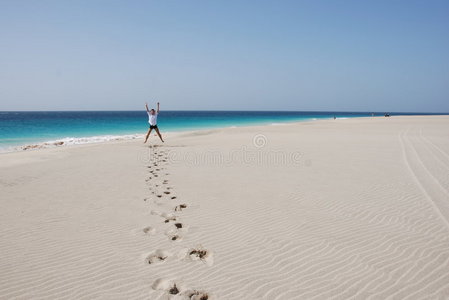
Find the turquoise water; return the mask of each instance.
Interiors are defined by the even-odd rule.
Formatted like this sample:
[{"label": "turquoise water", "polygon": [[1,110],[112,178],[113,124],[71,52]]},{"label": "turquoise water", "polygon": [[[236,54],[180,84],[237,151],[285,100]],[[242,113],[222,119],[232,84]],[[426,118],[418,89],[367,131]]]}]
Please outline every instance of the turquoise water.
[{"label": "turquoise water", "polygon": [[[145,111],[57,111],[46,112],[0,112],[0,148],[5,148],[70,138],[73,143],[77,143],[77,139],[84,138],[83,142],[89,142],[89,137],[93,141],[100,141],[108,136],[137,135],[144,134],[148,128],[148,118]],[[371,116],[371,113],[355,112],[287,112],[255,111],[162,111],[158,118],[158,126],[162,132],[250,125],[302,121],[337,117],[338,118],[363,117]]]}]

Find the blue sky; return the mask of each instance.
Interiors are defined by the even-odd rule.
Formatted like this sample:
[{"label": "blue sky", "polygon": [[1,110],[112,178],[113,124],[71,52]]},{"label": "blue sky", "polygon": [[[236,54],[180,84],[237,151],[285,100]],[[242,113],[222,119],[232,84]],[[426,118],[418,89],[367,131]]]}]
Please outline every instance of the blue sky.
[{"label": "blue sky", "polygon": [[0,110],[127,110],[142,109],[144,101],[160,101],[162,108],[173,110],[328,110],[374,111],[449,112],[449,1],[351,1],[110,1],[0,1]]}]

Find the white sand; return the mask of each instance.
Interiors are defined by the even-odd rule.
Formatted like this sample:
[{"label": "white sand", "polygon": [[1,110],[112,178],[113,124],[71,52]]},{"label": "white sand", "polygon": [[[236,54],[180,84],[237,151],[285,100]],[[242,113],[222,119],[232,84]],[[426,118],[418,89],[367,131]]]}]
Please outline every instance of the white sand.
[{"label": "white sand", "polygon": [[[449,116],[416,116],[318,121],[296,124],[221,129],[167,135],[164,146],[151,149],[137,141],[117,142],[0,154],[0,299],[167,299],[169,290],[176,284],[178,296],[171,299],[200,299],[202,295],[193,295],[192,288],[204,291],[222,299],[449,299]],[[188,205],[179,212],[173,209],[180,204]],[[151,144],[160,144],[152,135]],[[152,167],[156,154],[158,166]]]}]

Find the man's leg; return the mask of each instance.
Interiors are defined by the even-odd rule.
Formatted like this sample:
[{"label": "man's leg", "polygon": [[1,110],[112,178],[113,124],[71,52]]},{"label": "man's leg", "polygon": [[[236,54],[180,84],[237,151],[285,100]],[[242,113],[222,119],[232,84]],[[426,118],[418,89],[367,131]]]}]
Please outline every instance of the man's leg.
[{"label": "man's leg", "polygon": [[152,129],[151,127],[148,131],[148,132],[145,139],[144,143],[146,143],[151,133]]},{"label": "man's leg", "polygon": [[157,127],[155,128],[156,132],[163,143],[164,141]]}]

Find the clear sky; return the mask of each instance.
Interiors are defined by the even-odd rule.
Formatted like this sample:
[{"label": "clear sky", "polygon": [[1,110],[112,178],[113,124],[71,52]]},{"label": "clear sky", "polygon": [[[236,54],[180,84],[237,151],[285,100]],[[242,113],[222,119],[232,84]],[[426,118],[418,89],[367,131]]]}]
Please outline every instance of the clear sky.
[{"label": "clear sky", "polygon": [[46,1],[0,0],[0,110],[128,110],[143,109],[143,103],[149,100],[151,107],[158,99],[163,109],[178,110],[330,110],[371,111],[449,112],[449,1],[380,0],[240,1],[130,1],[96,0]]}]

